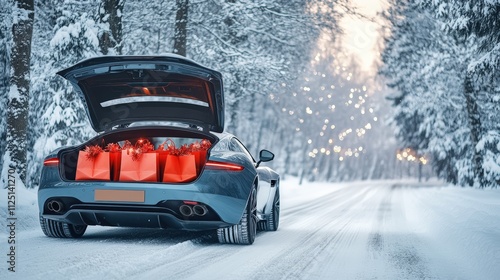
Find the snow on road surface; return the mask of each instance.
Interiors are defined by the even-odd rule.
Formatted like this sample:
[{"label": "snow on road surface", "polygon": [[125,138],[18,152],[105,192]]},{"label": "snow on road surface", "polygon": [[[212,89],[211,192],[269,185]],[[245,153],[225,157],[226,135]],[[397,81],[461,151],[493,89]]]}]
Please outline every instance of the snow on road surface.
[{"label": "snow on road surface", "polygon": [[[278,232],[260,232],[252,246],[216,244],[210,235],[203,233],[172,232],[153,229],[90,227],[82,239],[57,239],[45,237],[37,224],[36,193],[18,189],[16,241],[16,273],[7,271],[8,236],[4,225],[0,235],[0,251],[2,258],[0,265],[0,279],[500,279],[500,190],[478,190],[446,186],[439,183],[426,183],[387,181],[366,181],[351,183],[307,183],[299,187],[296,180],[281,182],[282,202],[282,217]],[[2,226],[6,223],[6,193],[4,189],[0,193]]]}]

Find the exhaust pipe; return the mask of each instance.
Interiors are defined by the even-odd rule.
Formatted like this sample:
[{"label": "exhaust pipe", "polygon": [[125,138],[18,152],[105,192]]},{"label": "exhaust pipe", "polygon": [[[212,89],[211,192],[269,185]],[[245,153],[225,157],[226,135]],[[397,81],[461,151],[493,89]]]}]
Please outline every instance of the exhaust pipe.
[{"label": "exhaust pipe", "polygon": [[188,216],[188,217],[193,215],[193,210],[190,206],[183,204],[185,205],[181,205],[179,208],[180,213],[184,216]]},{"label": "exhaust pipe", "polygon": [[57,213],[63,211],[64,207],[64,206],[60,201],[56,200],[52,200],[47,203],[47,208],[51,211]]},{"label": "exhaust pipe", "polygon": [[194,205],[193,207],[193,211],[195,215],[199,216],[203,216],[207,214],[208,210],[206,207],[207,206],[201,205]]}]

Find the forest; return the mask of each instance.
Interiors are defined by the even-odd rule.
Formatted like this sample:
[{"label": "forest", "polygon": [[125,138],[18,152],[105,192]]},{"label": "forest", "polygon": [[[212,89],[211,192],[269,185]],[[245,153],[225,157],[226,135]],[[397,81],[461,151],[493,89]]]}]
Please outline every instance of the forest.
[{"label": "forest", "polygon": [[[7,169],[14,168],[20,181],[28,188],[37,188],[44,156],[59,147],[78,144],[94,136],[82,101],[69,84],[55,73],[87,58],[105,55],[158,55],[174,52],[223,73],[226,107],[226,131],[237,135],[254,155],[263,147],[277,154],[271,166],[284,176],[296,176],[308,181],[337,181],[418,177],[422,180],[435,177],[457,185],[481,188],[494,188],[500,186],[500,71],[500,0],[423,0],[383,1],[384,9],[373,18],[360,13],[349,0],[150,0],[5,0],[0,2],[0,111],[0,141],[2,180],[6,179]],[[378,58],[373,66],[373,74],[364,73],[357,61],[346,54],[343,19],[357,17],[376,24]]]}]

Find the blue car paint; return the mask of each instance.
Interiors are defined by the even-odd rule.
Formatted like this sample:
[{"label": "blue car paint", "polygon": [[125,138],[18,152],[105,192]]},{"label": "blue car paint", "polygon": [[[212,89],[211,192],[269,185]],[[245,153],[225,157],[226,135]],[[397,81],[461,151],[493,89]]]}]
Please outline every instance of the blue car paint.
[{"label": "blue car paint", "polygon": [[[69,197],[77,199],[84,203],[97,203],[94,199],[94,193],[96,189],[119,190],[145,190],[145,201],[142,203],[127,202],[127,204],[148,205],[155,205],[161,201],[166,200],[184,200],[200,202],[212,207],[224,222],[228,224],[237,224],[240,220],[244,210],[250,189],[253,184],[248,184],[248,180],[244,180],[240,179],[241,176],[251,178],[255,178],[255,173],[251,170],[247,168],[237,174],[234,172],[221,175],[221,171],[211,170],[205,170],[196,181],[188,184],[175,184],[155,183],[133,182],[108,182],[80,181],[66,182],[53,180],[49,182],[47,179],[44,184],[40,186],[38,194],[39,208],[40,213],[44,213],[44,207],[45,203],[49,198],[56,199],[59,197]],[[58,169],[55,167],[44,168],[42,177],[47,178],[54,178],[58,177]],[[117,202],[107,202],[107,204],[124,204]]]}]

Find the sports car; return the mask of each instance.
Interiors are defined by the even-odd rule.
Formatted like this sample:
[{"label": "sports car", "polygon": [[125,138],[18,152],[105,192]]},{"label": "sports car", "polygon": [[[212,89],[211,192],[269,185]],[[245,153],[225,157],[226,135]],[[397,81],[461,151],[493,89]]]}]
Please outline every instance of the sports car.
[{"label": "sports car", "polygon": [[[41,229],[46,236],[61,238],[80,238],[89,226],[138,227],[194,231],[207,230],[212,231],[220,243],[253,244],[257,230],[276,231],[279,225],[280,209],[279,174],[260,163],[274,159],[274,154],[267,150],[261,150],[257,161],[234,135],[224,132],[224,101],[222,74],[181,56],[171,54],[160,56],[107,56],[88,59],[57,73],[72,84],[76,95],[82,99],[92,127],[99,134],[81,145],[61,148],[49,154],[44,161],[38,193],[38,201]],[[167,143],[179,148],[205,143],[206,151],[196,161],[196,171],[190,164],[180,162],[181,154],[167,153],[167,161],[159,155],[159,147]],[[144,139],[154,148],[142,154],[143,158],[135,162],[130,160],[129,153]],[[112,161],[105,147],[111,142],[119,148],[121,160]],[[171,180],[167,175],[171,170],[183,179]],[[95,158],[105,155],[101,163],[97,164]],[[147,180],[140,173],[153,173]],[[92,147],[98,149],[97,153],[90,153]],[[85,160],[95,160],[90,164],[85,164]],[[139,177],[128,177],[123,174],[131,174]],[[184,155],[190,155],[188,148]],[[81,176],[85,170],[88,174]]]}]

